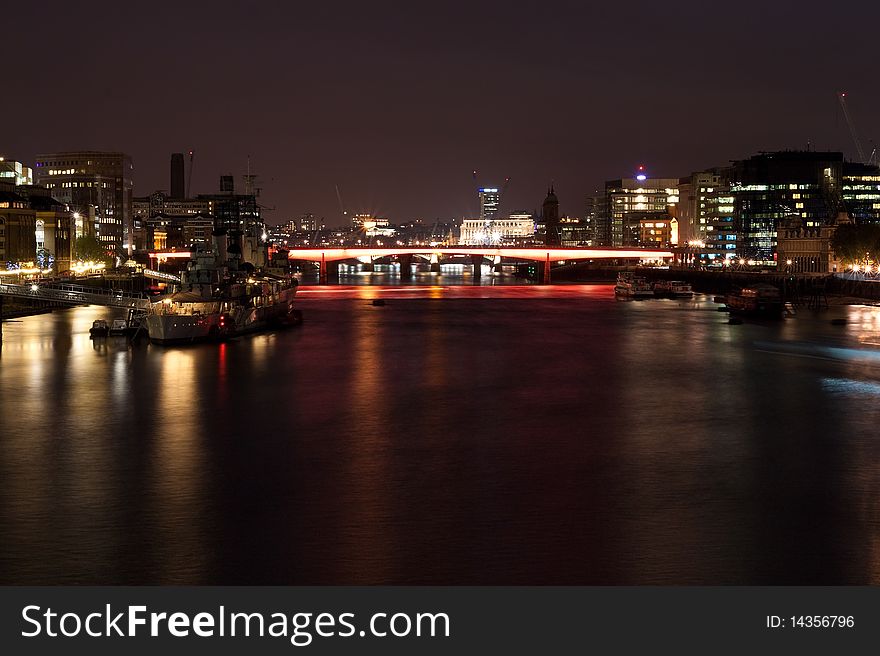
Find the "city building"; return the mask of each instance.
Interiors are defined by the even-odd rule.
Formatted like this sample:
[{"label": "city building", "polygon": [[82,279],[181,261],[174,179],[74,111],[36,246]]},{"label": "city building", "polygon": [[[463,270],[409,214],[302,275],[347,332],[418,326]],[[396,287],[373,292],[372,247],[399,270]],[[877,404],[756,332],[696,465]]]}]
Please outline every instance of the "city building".
[{"label": "city building", "polygon": [[54,198],[68,206],[70,210],[84,217],[93,217],[94,225],[89,227],[108,250],[120,254],[125,250],[131,251],[133,234],[132,213],[132,162],[128,155],[118,152],[79,151],[38,154],[34,171],[36,184],[47,187]]},{"label": "city building", "polygon": [[844,162],[842,172],[842,180],[841,191],[843,204],[851,217],[858,223],[880,223],[880,167],[858,163]]},{"label": "city building", "polygon": [[498,214],[501,202],[501,195],[498,188],[491,187],[479,188],[480,212],[480,219],[485,223],[493,221]]},{"label": "city building", "polygon": [[43,268],[53,268],[57,271],[68,271],[74,259],[74,217],[65,205],[54,199],[45,187],[30,185],[24,185],[16,188],[17,193],[27,199],[29,207],[35,214],[35,245],[38,264]]},{"label": "city building", "polygon": [[836,217],[842,201],[842,182],[843,154],[838,152],[800,151],[780,151],[755,155],[748,159],[734,162],[730,170],[729,190],[734,199],[733,227],[737,235],[737,254],[743,259],[764,264],[775,264],[777,230],[781,218],[798,215],[802,218],[804,228],[820,227]]},{"label": "city building", "polygon": [[666,248],[679,243],[678,219],[664,212],[653,214],[644,214],[639,217],[639,246],[650,248]]},{"label": "city building", "polygon": [[36,213],[30,206],[27,198],[17,193],[16,186],[10,182],[0,182],[0,267],[7,269],[19,268],[26,263],[33,263],[36,259]]},{"label": "city building", "polygon": [[661,216],[674,217],[679,199],[679,178],[650,178],[642,166],[635,177],[607,181],[597,218],[596,235],[599,246],[631,247],[640,245],[642,219],[651,218],[654,222]]},{"label": "city building", "polygon": [[263,266],[268,260],[268,235],[256,194],[253,190],[253,175],[246,176],[246,190],[252,193],[239,194],[235,193],[234,180],[232,176],[225,175],[220,178],[220,192],[216,194],[199,194],[196,199],[207,203],[209,216],[213,217],[215,231],[236,232],[242,235],[242,258],[256,267]]},{"label": "city building", "polygon": [[496,219],[488,222],[483,219],[466,219],[462,221],[459,238],[459,243],[463,245],[512,245],[533,240],[535,233],[535,221],[531,214],[520,213],[501,219]]},{"label": "city building", "polygon": [[324,229],[324,219],[318,220],[313,213],[308,213],[301,216],[299,220],[299,230],[303,232],[313,232],[319,229]]},{"label": "city building", "polygon": [[585,218],[566,216],[562,216],[559,220],[560,245],[566,247],[588,247],[593,245],[593,233],[591,219]]},{"label": "city building", "polygon": [[696,172],[679,180],[679,202],[677,206],[677,216],[679,232],[679,243],[686,244],[706,241],[709,223],[707,210],[708,204],[708,196],[713,193],[721,184],[720,169],[711,169],[704,171]]},{"label": "city building", "polygon": [[829,273],[845,270],[835,255],[831,246],[831,241],[838,226],[851,223],[853,219],[845,212],[839,212],[835,219],[820,226],[807,227],[802,216],[795,214],[781,219],[777,233],[777,249],[778,265],[781,270],[792,273]]},{"label": "city building", "polygon": [[32,169],[20,162],[0,157],[0,182],[13,182],[11,183],[18,186],[27,185],[33,185],[33,173]]}]

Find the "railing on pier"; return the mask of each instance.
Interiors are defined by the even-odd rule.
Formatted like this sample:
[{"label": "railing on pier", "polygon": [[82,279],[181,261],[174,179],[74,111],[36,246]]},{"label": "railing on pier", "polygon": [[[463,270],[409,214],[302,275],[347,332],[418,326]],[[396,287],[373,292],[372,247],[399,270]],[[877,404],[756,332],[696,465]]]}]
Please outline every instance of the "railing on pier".
[{"label": "railing on pier", "polygon": [[52,302],[71,305],[82,305],[87,304],[123,308],[148,309],[151,301],[141,295],[117,290],[103,289],[70,284],[57,284],[41,285],[35,282],[22,284],[0,283],[0,295],[11,297]]}]

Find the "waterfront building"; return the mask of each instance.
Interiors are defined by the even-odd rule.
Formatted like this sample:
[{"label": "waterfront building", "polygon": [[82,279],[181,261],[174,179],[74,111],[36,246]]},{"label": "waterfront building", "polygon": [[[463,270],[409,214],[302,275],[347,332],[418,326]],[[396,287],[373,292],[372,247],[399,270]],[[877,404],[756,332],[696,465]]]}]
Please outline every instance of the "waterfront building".
[{"label": "waterfront building", "polygon": [[679,202],[677,206],[677,216],[679,231],[679,243],[683,244],[706,241],[709,226],[708,213],[708,196],[713,193],[721,184],[720,169],[711,169],[710,170],[695,172],[688,176],[681,178],[678,185],[679,193]]},{"label": "waterfront building", "polygon": [[43,268],[53,267],[57,271],[64,271],[70,268],[73,252],[73,217],[64,205],[52,198],[47,188],[31,185],[17,185],[0,181],[0,268],[13,268],[32,263]]},{"label": "waterfront building", "polygon": [[737,254],[742,258],[764,264],[774,264],[778,225],[782,218],[798,214],[802,218],[804,228],[821,227],[837,215],[842,199],[841,191],[843,155],[838,152],[801,151],[780,151],[755,155],[748,159],[734,162],[730,172],[730,191],[735,201],[734,216],[734,228],[737,233]]},{"label": "waterfront building", "polygon": [[41,154],[37,156],[35,168],[35,182],[48,188],[54,198],[82,216],[94,216],[94,225],[86,232],[92,232],[109,250],[121,254],[123,249],[131,250],[133,240],[125,237],[133,237],[132,210],[132,161],[128,155],[118,152],[77,151]]},{"label": "waterfront building", "polygon": [[31,168],[18,161],[5,159],[4,157],[0,157],[0,182],[10,182],[15,185],[19,186],[26,185],[33,185],[33,172]]},{"label": "waterfront building", "polygon": [[35,214],[35,246],[38,264],[44,268],[48,268],[51,262],[57,272],[70,270],[74,257],[73,253],[75,234],[73,215],[65,205],[54,199],[45,187],[30,185],[17,187],[16,192],[27,199],[28,205]]},{"label": "waterfront building", "polygon": [[679,243],[678,237],[679,233],[677,219],[666,212],[654,214],[645,214],[639,217],[639,246],[650,248],[666,248]]},{"label": "waterfront building", "polygon": [[37,248],[36,243],[36,214],[29,204],[28,199],[18,193],[14,184],[0,181],[0,267],[7,269],[19,267],[23,263],[31,263],[35,261]]},{"label": "waterfront building", "polygon": [[740,224],[736,217],[736,199],[731,190],[732,169],[719,169],[718,178],[711,187],[704,187],[700,197],[700,216],[706,219],[706,234],[702,242],[703,246],[702,252],[706,255],[705,260],[710,265],[719,264],[724,265],[730,260],[736,257],[738,253],[742,254]]},{"label": "waterfront building", "polygon": [[835,255],[831,246],[831,241],[838,226],[853,222],[846,212],[840,212],[833,221],[817,226],[807,226],[803,217],[798,214],[791,215],[781,220],[777,234],[777,249],[778,265],[781,270],[791,273],[830,273],[845,270]]},{"label": "waterfront building", "polygon": [[597,239],[600,246],[625,247],[639,246],[641,238],[641,219],[648,218],[655,219],[661,215],[667,215],[670,219],[675,216],[675,207],[679,201],[679,178],[650,178],[641,166],[635,177],[606,181],[604,193],[597,218]]}]

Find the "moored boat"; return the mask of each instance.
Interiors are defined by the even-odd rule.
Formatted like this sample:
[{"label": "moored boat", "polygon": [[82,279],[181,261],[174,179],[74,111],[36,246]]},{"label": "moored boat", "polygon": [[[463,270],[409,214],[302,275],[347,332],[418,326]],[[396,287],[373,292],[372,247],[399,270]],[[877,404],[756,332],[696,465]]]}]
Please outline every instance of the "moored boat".
[{"label": "moored boat", "polygon": [[617,282],[615,286],[615,295],[622,298],[635,299],[642,299],[654,297],[654,292],[651,286],[645,278],[636,276],[629,272],[623,272],[618,275]]},{"label": "moored boat", "polygon": [[662,298],[692,298],[694,294],[690,284],[683,281],[675,280],[671,281],[662,280],[655,283],[653,289],[655,296]]},{"label": "moored boat", "polygon": [[110,328],[106,320],[100,319],[94,321],[89,331],[90,337],[108,337]]},{"label": "moored boat", "polygon": [[729,311],[733,314],[777,319],[783,317],[784,303],[779,289],[771,285],[765,284],[759,284],[744,288],[725,297],[725,301]]},{"label": "moored boat", "polygon": [[268,275],[242,266],[238,248],[226,248],[225,235],[215,236],[214,251],[195,254],[180,277],[179,291],[162,297],[151,304],[145,322],[150,341],[159,344],[188,343],[201,341],[226,339],[239,335],[301,323],[301,314],[292,306],[297,287],[295,278]]}]

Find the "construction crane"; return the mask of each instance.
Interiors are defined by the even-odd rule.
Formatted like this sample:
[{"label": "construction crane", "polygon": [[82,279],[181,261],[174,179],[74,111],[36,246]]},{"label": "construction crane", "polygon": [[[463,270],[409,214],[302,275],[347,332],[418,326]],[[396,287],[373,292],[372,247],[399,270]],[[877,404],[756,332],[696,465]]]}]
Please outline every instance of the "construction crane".
[{"label": "construction crane", "polygon": [[334,185],[339,206],[341,216],[346,223],[347,221],[347,213],[344,208],[344,203],[339,189],[338,185]]},{"label": "construction crane", "polygon": [[[846,92],[840,92],[838,95],[839,100],[846,122],[857,151],[860,163],[868,164],[869,160],[865,157],[865,153],[855,127],[855,125],[850,115],[846,100]],[[871,159],[875,158],[876,148],[875,152],[871,154]]]},{"label": "construction crane", "polygon": [[189,161],[188,172],[186,182],[186,197],[187,199],[191,198],[190,191],[191,193],[191,187],[194,155],[194,151],[190,149],[189,153]]}]

